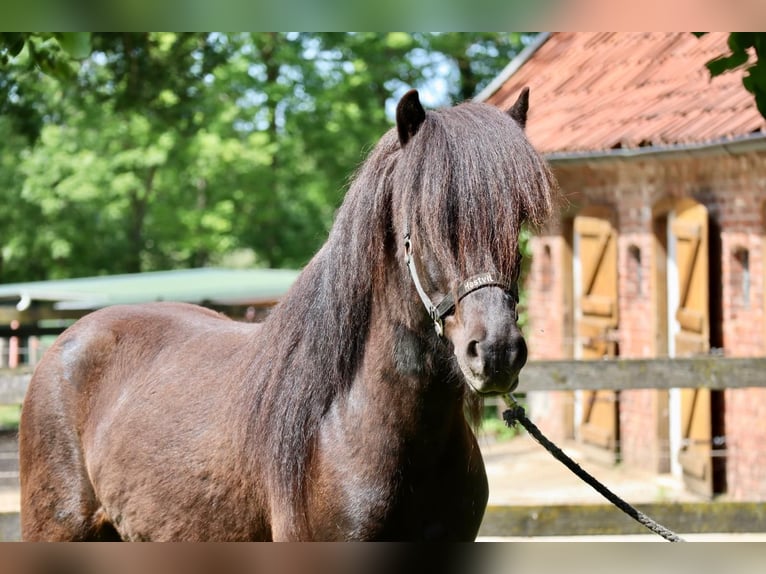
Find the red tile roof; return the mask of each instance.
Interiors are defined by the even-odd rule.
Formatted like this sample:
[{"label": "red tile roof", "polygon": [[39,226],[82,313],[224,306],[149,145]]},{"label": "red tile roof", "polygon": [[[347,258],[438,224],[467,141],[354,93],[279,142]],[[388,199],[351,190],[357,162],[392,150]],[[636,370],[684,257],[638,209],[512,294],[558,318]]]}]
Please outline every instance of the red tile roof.
[{"label": "red tile roof", "polygon": [[527,132],[532,143],[543,153],[600,151],[621,148],[704,143],[743,137],[759,131],[766,131],[766,122],[757,110],[753,97],[742,85],[743,72],[739,70],[711,79],[704,63],[727,52],[728,33],[710,33],[698,39],[690,33],[552,33],[526,60],[513,62],[509,68],[518,68],[497,88],[483,100],[508,110],[524,86],[530,86],[530,108]]}]

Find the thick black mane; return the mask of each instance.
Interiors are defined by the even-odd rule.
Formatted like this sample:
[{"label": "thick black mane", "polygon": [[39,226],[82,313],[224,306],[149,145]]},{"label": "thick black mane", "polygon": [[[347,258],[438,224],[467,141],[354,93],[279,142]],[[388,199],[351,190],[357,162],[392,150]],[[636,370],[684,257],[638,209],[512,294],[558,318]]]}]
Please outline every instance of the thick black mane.
[{"label": "thick black mane", "polygon": [[386,310],[387,318],[416,325],[423,322],[408,320],[407,313],[423,312],[407,303],[413,296],[403,263],[402,238],[407,226],[434,264],[456,279],[478,271],[495,270],[512,277],[515,273],[519,228],[524,221],[540,222],[551,209],[552,177],[514,120],[497,109],[481,104],[464,104],[455,108],[428,113],[418,133],[402,148],[395,129],[386,133],[356,174],[327,241],[262,327],[263,352],[254,367],[265,382],[254,392],[253,413],[259,413],[251,431],[274,441],[269,451],[278,454],[271,479],[285,501],[294,500],[293,508],[300,508],[302,477],[319,421],[336,397],[350,386],[366,351],[373,302],[387,301],[386,290],[398,289],[396,297],[401,303]]}]

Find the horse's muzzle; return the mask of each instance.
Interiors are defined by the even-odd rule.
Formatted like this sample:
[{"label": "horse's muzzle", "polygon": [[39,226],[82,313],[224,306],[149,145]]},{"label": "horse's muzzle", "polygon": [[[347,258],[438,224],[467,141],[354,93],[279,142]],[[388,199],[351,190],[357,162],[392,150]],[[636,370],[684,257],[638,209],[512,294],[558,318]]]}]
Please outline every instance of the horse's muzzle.
[{"label": "horse's muzzle", "polygon": [[484,394],[506,393],[514,390],[518,384],[518,376],[527,359],[527,347],[523,337],[519,334],[510,336],[507,340],[498,340],[470,341],[465,351],[465,363],[468,368],[469,373],[465,373],[467,381],[475,391]]},{"label": "horse's muzzle", "polygon": [[472,389],[481,394],[503,394],[513,391],[518,384],[518,376],[527,359],[528,352],[526,343],[516,321],[515,303],[509,301],[500,289],[487,289],[482,292],[475,293],[465,299],[457,316],[448,318],[445,322],[445,333],[454,346],[454,353],[466,381]]}]

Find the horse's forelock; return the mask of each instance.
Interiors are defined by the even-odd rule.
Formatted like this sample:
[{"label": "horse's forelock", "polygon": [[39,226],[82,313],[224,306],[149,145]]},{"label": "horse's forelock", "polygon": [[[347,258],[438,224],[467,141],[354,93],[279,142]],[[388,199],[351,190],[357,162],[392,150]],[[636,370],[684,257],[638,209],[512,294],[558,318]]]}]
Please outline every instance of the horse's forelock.
[{"label": "horse's forelock", "polygon": [[424,243],[440,268],[454,276],[459,276],[493,269],[510,276],[516,272],[518,239],[522,223],[541,224],[551,211],[554,180],[545,163],[530,145],[520,126],[500,110],[483,104],[465,104],[454,108],[429,113],[417,136],[402,150],[395,183],[403,212],[420,243]]}]

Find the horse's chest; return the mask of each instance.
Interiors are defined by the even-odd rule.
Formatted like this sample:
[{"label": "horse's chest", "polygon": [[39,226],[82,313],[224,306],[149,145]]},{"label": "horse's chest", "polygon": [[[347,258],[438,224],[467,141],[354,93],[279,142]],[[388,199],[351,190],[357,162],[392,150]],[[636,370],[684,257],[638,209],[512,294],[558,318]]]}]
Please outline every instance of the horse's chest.
[{"label": "horse's chest", "polygon": [[455,527],[473,529],[478,527],[475,509],[480,508],[482,513],[486,502],[486,479],[482,465],[471,464],[467,455],[459,447],[449,452],[426,453],[399,442],[394,436],[384,445],[377,445],[373,450],[371,441],[360,437],[357,441],[351,440],[342,447],[329,441],[322,450],[312,492],[312,536],[318,539],[346,540],[457,539],[472,538],[475,534],[455,534]]}]

